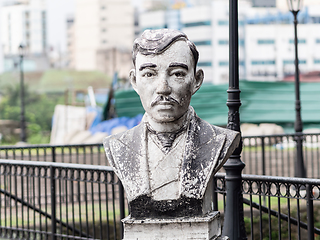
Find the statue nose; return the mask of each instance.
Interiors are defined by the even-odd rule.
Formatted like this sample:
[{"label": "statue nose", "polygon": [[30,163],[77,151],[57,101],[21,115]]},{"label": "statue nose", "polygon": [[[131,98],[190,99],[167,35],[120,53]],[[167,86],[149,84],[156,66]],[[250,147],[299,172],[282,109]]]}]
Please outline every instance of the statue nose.
[{"label": "statue nose", "polygon": [[170,86],[169,87],[168,83],[166,79],[164,79],[160,81],[159,82],[156,90],[157,94],[166,95],[170,95],[172,90]]}]

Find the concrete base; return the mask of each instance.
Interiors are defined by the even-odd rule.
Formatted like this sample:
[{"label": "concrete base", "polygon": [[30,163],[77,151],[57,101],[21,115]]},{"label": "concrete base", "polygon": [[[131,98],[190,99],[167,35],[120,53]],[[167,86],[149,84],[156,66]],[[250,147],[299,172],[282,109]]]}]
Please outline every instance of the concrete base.
[{"label": "concrete base", "polygon": [[210,240],[217,239],[221,235],[220,214],[219,212],[213,212],[203,217],[186,217],[170,219],[134,219],[129,216],[122,220],[124,224],[124,240]]}]

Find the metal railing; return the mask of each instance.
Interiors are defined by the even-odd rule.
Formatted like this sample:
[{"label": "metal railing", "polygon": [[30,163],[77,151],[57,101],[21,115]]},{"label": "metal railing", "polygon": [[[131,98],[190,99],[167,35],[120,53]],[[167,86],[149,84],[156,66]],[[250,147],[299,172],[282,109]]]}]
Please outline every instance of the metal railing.
[{"label": "metal railing", "polygon": [[[294,177],[295,173],[294,166],[295,168],[296,149],[295,151],[296,143],[294,140],[295,134],[284,134],[280,135],[247,136],[243,138],[243,144],[242,159],[247,166],[242,170],[244,174],[279,176]],[[320,134],[303,134],[304,138],[303,145],[304,162],[308,178],[320,178]]]},{"label": "metal railing", "polygon": [[51,162],[72,163],[83,164],[100,165],[105,166],[107,165],[107,161],[104,149],[102,144],[75,144],[71,145],[39,145],[17,146],[0,146],[0,159],[11,159],[35,161]]},{"label": "metal railing", "polygon": [[0,236],[4,238],[15,239],[120,239],[122,236],[122,225],[120,221],[125,215],[125,203],[122,186],[110,167],[89,165],[58,163],[52,163],[28,161],[10,160],[0,160]]},{"label": "metal railing", "polygon": [[[247,136],[243,137],[243,143],[242,159],[246,165],[243,171],[244,174],[279,176],[294,177],[295,154],[296,156],[295,147],[294,134],[284,134],[280,135]],[[105,166],[108,164],[102,144],[77,144],[73,145],[45,145],[15,146],[0,146],[0,159],[12,159],[38,161],[86,164],[99,165]],[[305,166],[307,170],[307,178],[320,178],[320,134],[303,134],[304,138],[303,149]]]},{"label": "metal railing", "polygon": [[[320,238],[319,222],[320,218],[319,214],[320,210],[320,180],[316,179],[296,178],[250,175],[242,175],[242,187],[244,207],[244,213],[246,225],[245,227],[248,235],[248,239],[307,239],[311,240]],[[226,195],[225,174],[217,174],[215,177],[215,185],[214,204],[215,210],[224,211],[225,193]],[[218,203],[220,198],[221,204]],[[315,228],[315,222],[317,225]]]}]

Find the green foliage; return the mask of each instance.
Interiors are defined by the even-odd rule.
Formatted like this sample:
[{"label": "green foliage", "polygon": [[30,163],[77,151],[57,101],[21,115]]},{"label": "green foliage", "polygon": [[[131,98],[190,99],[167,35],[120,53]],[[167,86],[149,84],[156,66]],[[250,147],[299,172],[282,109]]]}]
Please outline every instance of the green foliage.
[{"label": "green foliage", "polygon": [[[35,93],[29,91],[27,85],[24,90],[25,108],[25,117],[27,124],[27,134],[29,143],[46,143],[49,141],[49,137],[48,132],[50,131],[52,118],[56,104],[63,103],[63,96],[55,94],[48,95]],[[4,119],[20,121],[21,102],[20,97],[20,88],[18,84],[14,86],[9,86],[4,90],[5,94],[0,103],[0,119]],[[12,140],[7,143],[13,143]]]}]

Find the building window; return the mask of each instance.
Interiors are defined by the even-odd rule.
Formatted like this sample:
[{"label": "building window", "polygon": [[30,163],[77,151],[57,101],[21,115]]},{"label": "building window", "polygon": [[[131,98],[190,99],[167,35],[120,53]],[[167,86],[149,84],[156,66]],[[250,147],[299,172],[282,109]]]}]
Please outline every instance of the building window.
[{"label": "building window", "polygon": [[106,40],[102,40],[102,44],[106,44],[108,42]]},{"label": "building window", "polygon": [[219,61],[219,66],[228,66],[229,65],[229,61]]},{"label": "building window", "polygon": [[[298,39],[298,43],[300,43],[305,44],[306,42],[306,40],[304,39]],[[292,40],[291,38],[289,41],[290,44],[293,44],[294,42],[293,38]]]},{"label": "building window", "polygon": [[105,21],[106,19],[107,18],[103,17],[102,16],[101,21]]},{"label": "building window", "polygon": [[223,26],[228,26],[229,25],[229,21],[227,20],[219,20],[218,23],[218,25]]},{"label": "building window", "polygon": [[211,25],[211,21],[202,21],[198,22],[194,22],[188,23],[183,24],[184,27],[192,27],[205,26],[209,26]]},{"label": "building window", "polygon": [[106,7],[105,6],[101,6],[101,8],[103,11]]},{"label": "building window", "polygon": [[[294,64],[295,60],[283,60],[283,65]],[[305,64],[308,62],[305,60],[299,60],[299,64]]]},{"label": "building window", "polygon": [[314,64],[320,64],[320,59],[314,59]]},{"label": "building window", "polygon": [[200,62],[196,65],[198,65],[198,67],[208,67],[212,66],[212,63],[210,62]]},{"label": "building window", "polygon": [[211,45],[211,40],[207,40],[203,41],[194,41],[194,44],[197,46]]},{"label": "building window", "polygon": [[239,39],[239,46],[244,46],[245,41],[243,40],[245,39]]},{"label": "building window", "polygon": [[257,43],[261,45],[262,44],[273,44],[276,42],[272,39],[259,39],[258,38]]},{"label": "building window", "polygon": [[106,32],[106,29],[104,28],[100,30],[103,32]]},{"label": "building window", "polygon": [[218,43],[220,45],[228,45],[229,41],[227,40],[219,40]]},{"label": "building window", "polygon": [[273,65],[275,64],[275,60],[254,60],[250,62],[252,63],[250,64],[255,65]]},{"label": "building window", "polygon": [[320,44],[320,39],[316,39],[316,43],[319,44]]}]

